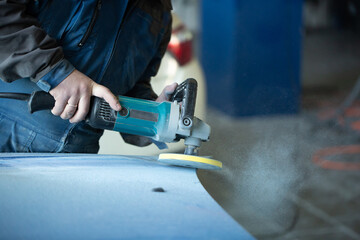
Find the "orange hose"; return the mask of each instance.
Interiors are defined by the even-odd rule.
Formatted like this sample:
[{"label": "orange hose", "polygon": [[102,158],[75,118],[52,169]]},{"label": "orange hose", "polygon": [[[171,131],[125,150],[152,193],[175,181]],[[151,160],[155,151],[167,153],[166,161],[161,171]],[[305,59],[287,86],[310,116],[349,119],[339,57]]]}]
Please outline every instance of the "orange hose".
[{"label": "orange hose", "polygon": [[327,148],[322,149],[316,152],[315,153],[312,158],[312,162],[317,165],[321,167],[326,169],[341,170],[360,170],[360,162],[352,163],[354,162],[344,162],[332,161],[325,158],[331,156],[335,155],[356,154],[360,154],[360,145],[350,145],[348,146],[339,146]]}]

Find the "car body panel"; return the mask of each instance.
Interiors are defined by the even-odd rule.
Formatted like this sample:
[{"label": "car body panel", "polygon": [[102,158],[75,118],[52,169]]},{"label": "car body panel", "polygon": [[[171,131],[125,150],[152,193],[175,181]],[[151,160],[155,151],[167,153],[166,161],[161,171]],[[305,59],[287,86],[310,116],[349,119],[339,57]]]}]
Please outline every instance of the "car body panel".
[{"label": "car body panel", "polygon": [[154,157],[77,154],[0,154],[0,239],[254,239],[209,196],[197,177],[195,169],[171,166],[158,163]]}]

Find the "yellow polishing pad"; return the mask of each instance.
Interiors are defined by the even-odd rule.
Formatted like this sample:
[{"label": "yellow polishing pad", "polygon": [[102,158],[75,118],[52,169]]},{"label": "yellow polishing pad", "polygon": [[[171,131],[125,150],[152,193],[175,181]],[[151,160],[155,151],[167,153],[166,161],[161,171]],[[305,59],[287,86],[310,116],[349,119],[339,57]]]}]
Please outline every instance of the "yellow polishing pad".
[{"label": "yellow polishing pad", "polygon": [[202,169],[214,170],[218,170],[222,168],[222,162],[212,159],[205,157],[196,156],[192,155],[180,154],[164,153],[159,155],[158,161],[160,162],[178,166],[179,166]]}]

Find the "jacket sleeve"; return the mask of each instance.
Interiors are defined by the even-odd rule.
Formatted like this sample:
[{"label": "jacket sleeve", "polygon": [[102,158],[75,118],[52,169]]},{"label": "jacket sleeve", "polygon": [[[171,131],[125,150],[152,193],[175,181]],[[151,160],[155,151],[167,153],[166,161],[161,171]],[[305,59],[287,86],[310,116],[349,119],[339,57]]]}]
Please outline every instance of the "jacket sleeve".
[{"label": "jacket sleeve", "polygon": [[71,73],[74,69],[71,63],[64,59],[64,55],[61,47],[57,44],[56,40],[52,38],[41,28],[37,18],[28,14],[26,10],[29,0],[0,0],[0,79],[6,82],[10,82],[24,78],[28,78],[37,83],[40,88],[47,91],[56,86]]},{"label": "jacket sleeve", "polygon": [[157,98],[157,94],[153,90],[150,82],[152,77],[156,75],[158,71],[163,57],[167,49],[167,47],[171,37],[171,29],[172,20],[171,17],[166,29],[165,34],[164,34],[156,54],[150,62],[147,68],[139,80],[136,84],[126,95],[132,97],[141,98],[143,99],[154,100]]}]

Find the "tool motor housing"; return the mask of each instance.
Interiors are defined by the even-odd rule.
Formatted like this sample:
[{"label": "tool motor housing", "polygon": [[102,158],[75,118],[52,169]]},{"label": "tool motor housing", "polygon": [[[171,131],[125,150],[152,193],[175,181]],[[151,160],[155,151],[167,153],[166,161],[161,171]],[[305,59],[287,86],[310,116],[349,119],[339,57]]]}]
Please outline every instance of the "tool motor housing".
[{"label": "tool motor housing", "polygon": [[197,84],[196,80],[191,78],[186,80],[176,88],[174,92],[170,97],[170,101],[159,102],[122,96],[118,97],[122,110],[118,111],[113,110],[105,100],[98,98],[93,98],[90,112],[87,118],[88,124],[95,128],[112,130],[124,133],[149,137],[158,142],[174,142],[183,139],[186,146],[185,150],[185,154],[196,155],[201,142],[209,140],[210,130],[210,126],[194,116],[197,88]]},{"label": "tool motor housing", "polygon": [[158,141],[165,142],[172,142],[176,139],[180,110],[180,105],[176,102],[165,102],[159,103],[154,101],[132,98],[131,97],[119,96],[119,102],[122,107],[120,111],[113,110],[106,101],[100,98],[93,98],[92,107],[87,119],[88,124],[95,128],[111,130],[134,135],[146,136]]},{"label": "tool motor housing", "polygon": [[178,86],[170,97],[170,101],[160,103],[153,101],[122,96],[118,96],[119,102],[122,108],[119,112],[112,109],[106,101],[100,98],[94,97],[91,104],[92,106],[87,119],[88,124],[95,128],[106,129],[134,135],[146,136],[160,142],[175,142],[190,136],[194,120],[194,112],[196,100],[197,88],[197,83],[195,79],[189,78]]}]

